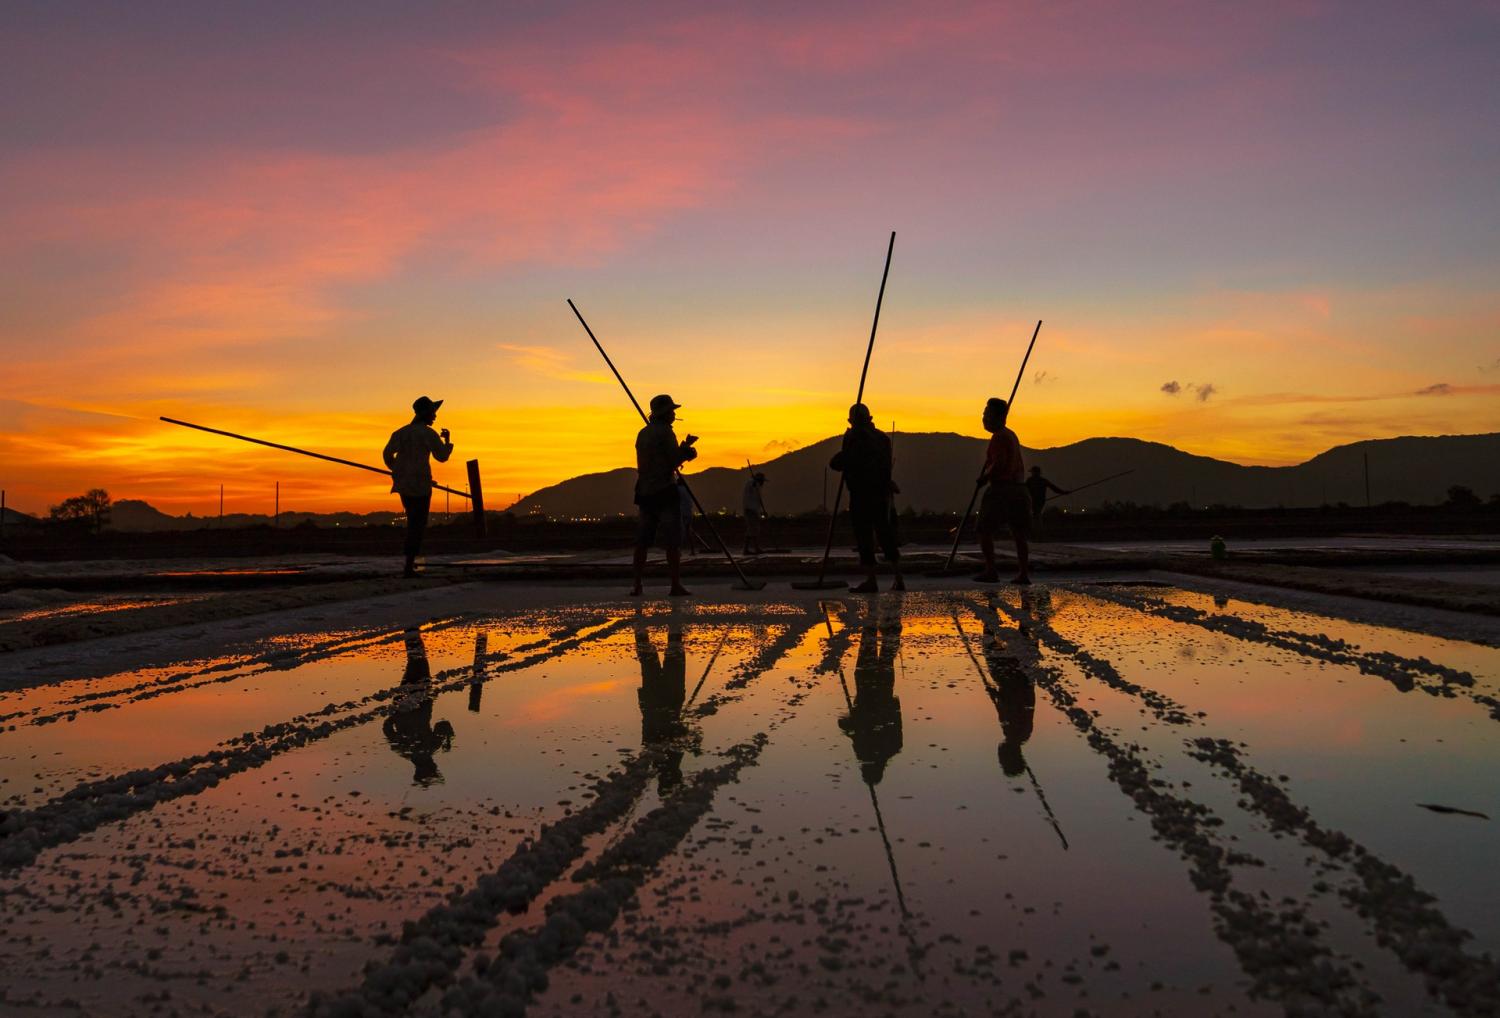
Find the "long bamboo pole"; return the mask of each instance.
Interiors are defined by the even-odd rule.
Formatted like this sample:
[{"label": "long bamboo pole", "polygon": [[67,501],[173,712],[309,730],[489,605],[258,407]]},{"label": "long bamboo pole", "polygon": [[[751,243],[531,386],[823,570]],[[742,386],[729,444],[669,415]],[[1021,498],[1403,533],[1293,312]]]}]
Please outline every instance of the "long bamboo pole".
[{"label": "long bamboo pole", "polygon": [[[955,559],[966,525],[971,517],[980,492],[983,486],[982,480],[975,487],[963,517],[956,531],[952,548],[943,568],[944,572],[950,570]],[[1028,361],[1043,322],[1038,320],[1012,389],[1007,405],[1007,421]]]},{"label": "long bamboo pole", "polygon": [[[676,475],[679,482],[688,494],[696,510],[707,526],[722,552],[746,589],[755,590],[763,588],[765,583],[754,583],[748,578],[722,538],[697,497],[679,470]],[[568,304],[593,343],[645,423],[649,423],[649,417],[634,396],[631,390],[572,300],[567,298]]]},{"label": "long bamboo pole", "polygon": [[[162,416],[159,420],[171,424],[214,434],[293,453],[389,476],[391,471],[348,460],[243,435]],[[432,488],[458,495],[466,499],[470,497],[468,493],[441,485],[433,481]]]}]

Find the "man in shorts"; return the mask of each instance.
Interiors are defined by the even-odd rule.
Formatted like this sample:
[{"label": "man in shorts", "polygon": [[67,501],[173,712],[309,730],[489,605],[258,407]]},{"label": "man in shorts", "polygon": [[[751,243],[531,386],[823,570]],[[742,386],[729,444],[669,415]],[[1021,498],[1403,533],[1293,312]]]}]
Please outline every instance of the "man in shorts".
[{"label": "man in shorts", "polygon": [[985,464],[977,483],[988,486],[983,494],[977,524],[980,545],[985,564],[983,571],[974,577],[978,582],[993,583],[1000,581],[994,555],[994,539],[1003,527],[1008,527],[1015,543],[1018,572],[1011,582],[1020,585],[1030,584],[1028,542],[1032,525],[1031,500],[1025,484],[1025,470],[1018,438],[1005,424],[1009,406],[1004,399],[992,398],[986,404],[983,415],[983,425],[992,435],[986,454]]},{"label": "man in shorts", "polygon": [[679,444],[672,427],[679,404],[663,393],[651,399],[649,421],[636,438],[637,476],[634,500],[639,510],[639,521],[634,554],[634,585],[630,596],[642,596],[646,554],[653,542],[662,547],[667,559],[671,584],[670,596],[688,596],[690,592],[681,585],[680,562],[684,523],[676,472],[682,464],[697,457],[696,436],[689,434]]},{"label": "man in shorts", "polygon": [[429,517],[433,480],[429,458],[446,463],[454,449],[448,428],[437,432],[432,427],[443,401],[423,396],[413,401],[413,420],[392,433],[381,456],[392,476],[392,492],[398,494],[407,518],[406,538],[404,544],[405,563],[403,575],[408,578],[420,576],[416,565]]}]

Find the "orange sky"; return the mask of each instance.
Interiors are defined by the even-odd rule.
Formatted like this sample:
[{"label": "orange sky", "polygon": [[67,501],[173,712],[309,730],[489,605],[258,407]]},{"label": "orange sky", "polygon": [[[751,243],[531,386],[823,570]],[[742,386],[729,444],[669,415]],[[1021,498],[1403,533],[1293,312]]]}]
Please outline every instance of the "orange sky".
[{"label": "orange sky", "polygon": [[552,13],[252,10],[235,13],[25,13],[0,42],[0,86],[18,100],[0,116],[0,347],[6,366],[0,481],[12,506],[32,512],[93,485],[173,511],[215,512],[221,482],[229,511],[268,512],[279,479],[284,509],[389,507],[379,478],[159,425],[160,413],[372,463],[416,394],[440,396],[459,451],[439,478],[462,488],[462,459],[479,457],[492,504],[570,475],[629,463],[634,415],[563,302],[573,296],[642,398],[669,390],[702,440],[700,465],[735,465],[836,433],[855,386],[889,230],[899,232],[866,401],[903,430],[977,431],[982,400],[1008,390],[1035,318],[1046,319],[1014,423],[1027,445],[1048,446],[1097,435],[1131,435],[1245,463],[1289,463],[1357,438],[1500,430],[1500,305],[1492,53],[1498,26],[1493,8],[1456,6],[1433,18],[1393,5],[1353,11],[955,5],[938,16],[878,4],[785,9],[573,6]]}]

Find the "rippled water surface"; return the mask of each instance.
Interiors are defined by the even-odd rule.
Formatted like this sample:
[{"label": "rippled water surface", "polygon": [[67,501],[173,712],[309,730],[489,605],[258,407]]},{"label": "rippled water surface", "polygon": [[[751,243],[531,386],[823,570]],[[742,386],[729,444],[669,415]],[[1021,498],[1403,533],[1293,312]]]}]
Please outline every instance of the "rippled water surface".
[{"label": "rippled water surface", "polygon": [[965,1014],[1488,1013],[1500,1003],[1500,835],[1500,650],[1174,588],[1115,585],[676,607],[611,603],[497,615],[459,611],[384,628],[351,626],[229,643],[222,654],[66,678],[67,651],[55,651],[48,682],[14,682],[0,697],[0,1008],[9,1013],[517,1013]]}]

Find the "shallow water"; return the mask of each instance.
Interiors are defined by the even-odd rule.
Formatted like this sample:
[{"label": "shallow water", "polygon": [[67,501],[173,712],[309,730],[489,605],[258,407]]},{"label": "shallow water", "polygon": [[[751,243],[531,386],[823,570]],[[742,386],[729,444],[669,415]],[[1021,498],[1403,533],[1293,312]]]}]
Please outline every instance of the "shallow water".
[{"label": "shallow water", "polygon": [[221,655],[38,685],[0,694],[0,1005],[96,1014],[320,1012],[501,1013],[524,1002],[542,1013],[1113,1013],[1483,1013],[1500,1002],[1497,821],[1422,805],[1498,815],[1500,649],[1169,588],[1056,586],[1023,594],[968,592],[661,608],[611,602],[538,611],[420,617],[420,626],[329,629],[226,647]]}]

